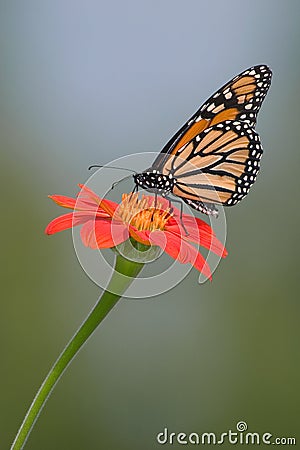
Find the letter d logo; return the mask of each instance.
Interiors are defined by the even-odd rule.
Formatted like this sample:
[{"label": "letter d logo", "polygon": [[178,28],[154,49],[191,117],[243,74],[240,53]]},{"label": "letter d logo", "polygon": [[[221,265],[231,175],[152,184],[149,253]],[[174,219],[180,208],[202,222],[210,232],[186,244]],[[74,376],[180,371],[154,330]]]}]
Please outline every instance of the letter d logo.
[{"label": "letter d logo", "polygon": [[166,444],[168,439],[168,429],[166,428],[164,428],[164,431],[158,434],[157,433],[157,438],[156,438],[158,443],[161,444]]}]

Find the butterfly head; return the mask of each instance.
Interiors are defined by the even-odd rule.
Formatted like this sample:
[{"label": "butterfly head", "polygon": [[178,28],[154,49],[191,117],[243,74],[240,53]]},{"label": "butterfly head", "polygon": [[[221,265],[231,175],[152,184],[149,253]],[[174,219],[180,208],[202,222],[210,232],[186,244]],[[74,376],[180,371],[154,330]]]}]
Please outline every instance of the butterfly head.
[{"label": "butterfly head", "polygon": [[158,171],[154,169],[149,169],[147,171],[133,175],[134,181],[136,185],[150,192],[159,192],[163,195],[167,195],[167,194],[172,192],[175,182],[175,180],[170,173],[170,175],[163,175]]}]

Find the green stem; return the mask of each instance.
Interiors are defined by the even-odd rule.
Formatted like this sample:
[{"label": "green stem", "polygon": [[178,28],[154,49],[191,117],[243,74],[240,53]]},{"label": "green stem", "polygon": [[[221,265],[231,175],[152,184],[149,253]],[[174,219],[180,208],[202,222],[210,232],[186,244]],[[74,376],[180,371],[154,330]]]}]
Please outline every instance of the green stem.
[{"label": "green stem", "polygon": [[142,268],[143,264],[131,261],[126,259],[119,254],[116,258],[115,270],[106,289],[92,311],[62,352],[49,372],[36,395],[28,411],[13,443],[10,450],[17,450],[22,449],[43,407],[57,382],[71,361],[79,351],[83,345],[121,297]]}]

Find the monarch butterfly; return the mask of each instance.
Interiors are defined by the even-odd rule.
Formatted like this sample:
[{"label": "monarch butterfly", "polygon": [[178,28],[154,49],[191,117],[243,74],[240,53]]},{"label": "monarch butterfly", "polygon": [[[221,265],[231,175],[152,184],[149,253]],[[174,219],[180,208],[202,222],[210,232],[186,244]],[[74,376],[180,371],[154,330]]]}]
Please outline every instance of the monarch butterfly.
[{"label": "monarch butterfly", "polygon": [[265,65],[258,65],[249,68],[233,78],[208,99],[186,123],[177,132],[164,147],[149,169],[141,173],[137,173],[133,175],[136,188],[141,187],[149,191],[158,192],[167,199],[170,193],[177,196],[193,208],[208,215],[218,216],[218,212],[215,204],[230,206],[234,205],[245,197],[256,179],[263,150],[261,145],[259,136],[254,130],[258,112],[270,86],[272,74],[271,70]]}]

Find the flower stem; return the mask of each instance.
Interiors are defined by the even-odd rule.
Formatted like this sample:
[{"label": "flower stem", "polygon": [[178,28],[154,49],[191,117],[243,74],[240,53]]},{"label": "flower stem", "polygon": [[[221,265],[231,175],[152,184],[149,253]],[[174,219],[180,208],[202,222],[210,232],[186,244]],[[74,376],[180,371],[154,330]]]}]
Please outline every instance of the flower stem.
[{"label": "flower stem", "polygon": [[92,311],[83,323],[62,352],[49,372],[37,393],[27,413],[12,445],[10,450],[17,450],[22,449],[41,411],[53,389],[64,371],[83,345],[121,297],[142,268],[143,264],[131,261],[118,254],[116,257],[115,269],[112,275],[110,282]]}]

